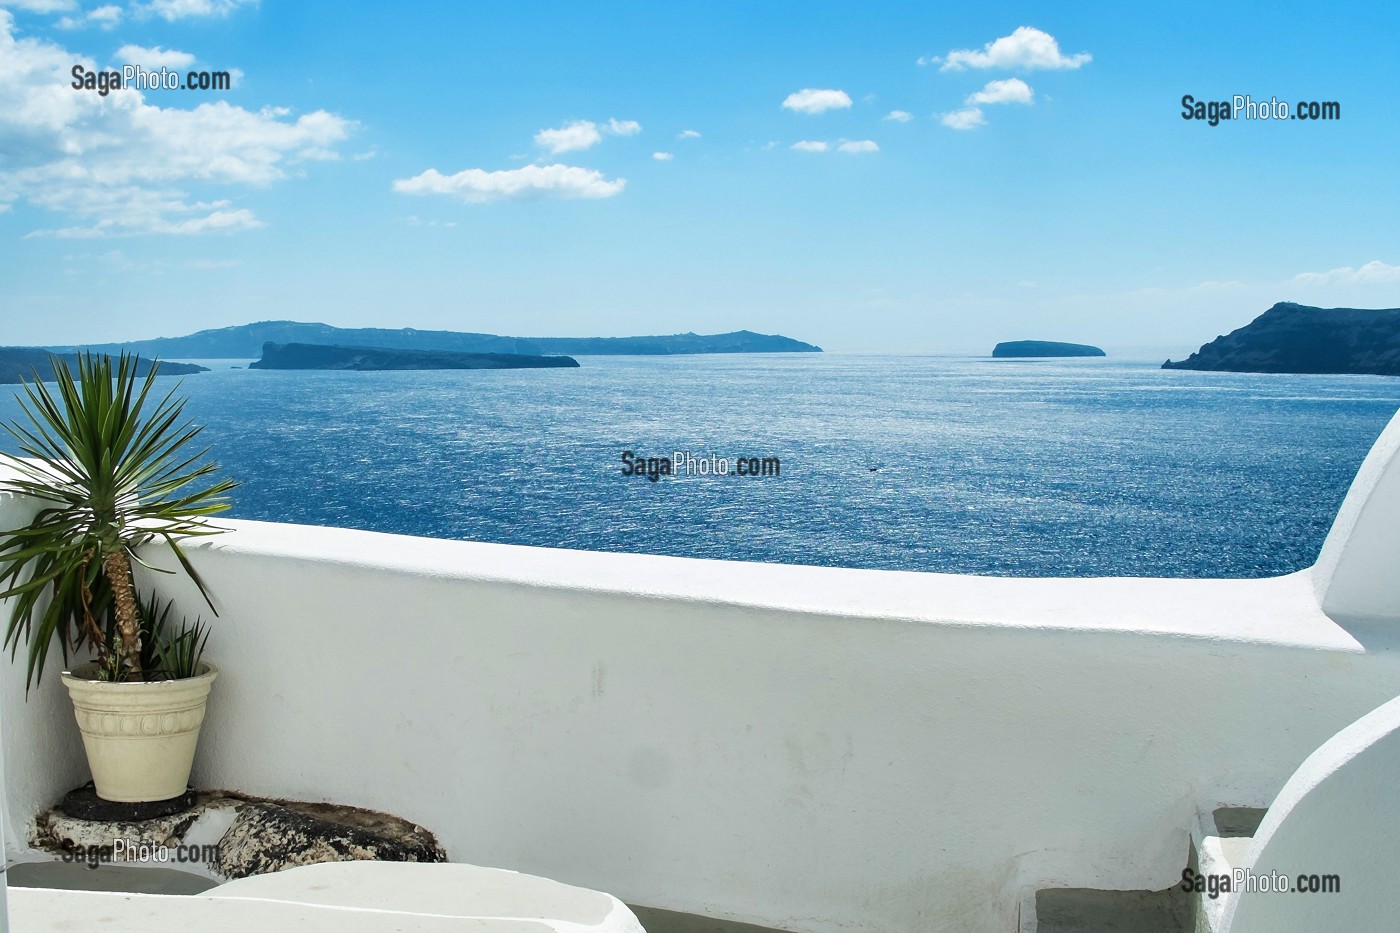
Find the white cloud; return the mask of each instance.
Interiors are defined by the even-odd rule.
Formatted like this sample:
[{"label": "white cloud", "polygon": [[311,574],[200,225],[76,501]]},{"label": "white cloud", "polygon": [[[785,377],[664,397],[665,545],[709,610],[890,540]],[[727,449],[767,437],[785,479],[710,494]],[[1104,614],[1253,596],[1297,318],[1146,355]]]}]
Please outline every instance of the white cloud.
[{"label": "white cloud", "polygon": [[223,17],[246,5],[256,5],[257,0],[152,0],[152,2],[132,9],[144,15],[155,15],[169,21],[198,17]]},{"label": "white cloud", "polygon": [[559,128],[542,130],[535,134],[534,142],[554,154],[588,149],[602,140],[602,136],[594,122],[585,120],[577,120]]},{"label": "white cloud", "polygon": [[845,141],[838,146],[838,151],[842,153],[855,154],[879,152],[879,146],[874,140],[868,140]]},{"label": "white cloud", "polygon": [[692,129],[686,129],[677,135],[677,139],[688,139],[699,138],[702,136],[699,132]]},{"label": "white cloud", "polygon": [[500,200],[536,198],[595,199],[615,196],[623,190],[626,179],[607,180],[599,171],[560,164],[546,166],[530,165],[516,169],[489,171],[473,168],[448,176],[431,169],[411,178],[395,180],[392,186],[397,193],[416,195],[437,194],[456,198],[466,203],[481,203]]},{"label": "white cloud", "polygon": [[670,161],[674,159],[673,153],[659,151],[652,154],[652,159],[659,161]]},{"label": "white cloud", "polygon": [[1033,91],[1029,85],[1018,77],[1009,79],[989,81],[982,90],[969,95],[964,103],[970,105],[1016,103],[1031,105],[1033,98]]},{"label": "white cloud", "polygon": [[39,234],[66,236],[157,233],[184,234],[245,229],[261,225],[252,212],[223,199],[204,201],[192,199],[188,189],[235,185],[266,185],[287,177],[290,164],[334,155],[333,147],[348,136],[354,123],[321,110],[294,118],[286,109],[251,111],[218,100],[187,109],[149,105],[139,91],[121,89],[105,96],[72,90],[70,70],[75,61],[93,70],[96,62],[41,39],[13,37],[11,14],[0,9],[0,203],[24,202],[78,220],[78,224]]},{"label": "white cloud", "polygon": [[614,118],[610,118],[608,122],[604,127],[605,131],[613,135],[626,136],[631,136],[640,133],[642,129],[641,125],[636,121],[620,121]]},{"label": "white cloud", "polygon": [[970,130],[985,124],[985,119],[982,111],[976,107],[970,107],[945,114],[940,118],[942,124],[956,130]]},{"label": "white cloud", "polygon": [[1395,284],[1400,283],[1400,265],[1391,265],[1378,260],[1373,260],[1358,267],[1340,267],[1324,272],[1307,272],[1296,275],[1293,279],[1293,283],[1301,285],[1356,285]]},{"label": "white cloud", "polygon": [[833,109],[849,109],[852,105],[852,99],[842,90],[805,88],[789,95],[782,103],[783,108],[807,114],[818,114]]},{"label": "white cloud", "polygon": [[636,121],[620,121],[612,117],[606,124],[600,125],[589,120],[576,120],[557,128],[541,130],[533,136],[535,143],[555,155],[567,152],[586,150],[602,141],[603,135],[631,136],[640,133],[643,127]]},{"label": "white cloud", "polygon": [[829,144],[824,141],[803,140],[795,143],[790,147],[794,150],[805,152],[825,152],[829,150]]},{"label": "white cloud", "polygon": [[120,24],[124,16],[124,11],[122,7],[112,4],[97,7],[79,16],[64,16],[56,24],[58,28],[68,30],[84,28],[90,26],[95,26],[105,31],[110,31]]},{"label": "white cloud", "polygon": [[1011,34],[985,44],[982,50],[963,49],[950,51],[942,60],[936,56],[920,59],[920,64],[931,64],[941,61],[941,71],[959,71],[968,68],[984,69],[989,68],[1010,69],[1076,69],[1092,60],[1090,53],[1082,52],[1067,56],[1061,53],[1056,38],[1034,27],[1020,26]]},{"label": "white cloud", "polygon": [[196,57],[190,53],[157,47],[149,48],[129,44],[120,48],[116,54],[117,63],[139,65],[149,70],[156,70],[162,67],[173,69],[187,68],[196,61]]},{"label": "white cloud", "polygon": [[114,28],[122,20],[124,13],[122,7],[112,4],[107,4],[93,9],[87,13],[86,19],[106,30]]},{"label": "white cloud", "polygon": [[883,120],[903,123],[911,120],[913,115],[910,112],[901,110],[891,110],[883,119]]}]

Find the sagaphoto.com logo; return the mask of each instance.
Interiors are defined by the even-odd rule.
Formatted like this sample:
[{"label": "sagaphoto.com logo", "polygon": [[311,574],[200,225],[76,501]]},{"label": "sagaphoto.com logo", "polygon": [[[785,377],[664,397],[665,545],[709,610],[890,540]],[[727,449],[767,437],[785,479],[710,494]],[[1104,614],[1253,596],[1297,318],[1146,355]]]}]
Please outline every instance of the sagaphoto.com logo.
[{"label": "sagaphoto.com logo", "polygon": [[1228,121],[1336,121],[1341,119],[1341,106],[1339,101],[1281,101],[1275,95],[1267,100],[1256,100],[1250,95],[1235,94],[1228,99],[1206,100],[1187,93],[1180,100],[1181,116],[1184,120],[1203,122],[1212,127]]},{"label": "sagaphoto.com logo", "polygon": [[718,477],[777,478],[781,476],[781,462],[779,457],[746,453],[733,456],[723,456],[714,453],[697,455],[685,450],[671,451],[668,456],[649,456],[624,449],[621,455],[621,476],[643,478],[654,483],[664,478],[683,477]]},{"label": "sagaphoto.com logo", "polygon": [[81,91],[90,91],[104,97],[114,91],[129,89],[140,91],[168,90],[227,91],[233,87],[234,71],[191,70],[187,71],[162,66],[156,69],[148,69],[138,64],[128,64],[117,70],[93,71],[79,63],[72,67],[70,88]]}]

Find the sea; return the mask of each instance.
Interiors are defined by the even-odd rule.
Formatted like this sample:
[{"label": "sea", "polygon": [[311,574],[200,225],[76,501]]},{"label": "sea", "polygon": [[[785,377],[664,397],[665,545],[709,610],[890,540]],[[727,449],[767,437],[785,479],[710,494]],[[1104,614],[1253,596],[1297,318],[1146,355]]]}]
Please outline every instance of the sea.
[{"label": "sea", "polygon": [[[1200,373],[1160,370],[1160,359],[1001,360],[945,355],[827,353],[581,358],[579,369],[380,372],[259,371],[232,360],[201,361],[211,372],[159,381],[181,394],[222,472],[242,483],[232,495],[231,517],[522,545],[762,562],[1015,576],[1265,577],[1311,565],[1363,458],[1400,405],[1400,380],[1383,377]],[[0,419],[19,414],[10,387],[3,387]]]}]

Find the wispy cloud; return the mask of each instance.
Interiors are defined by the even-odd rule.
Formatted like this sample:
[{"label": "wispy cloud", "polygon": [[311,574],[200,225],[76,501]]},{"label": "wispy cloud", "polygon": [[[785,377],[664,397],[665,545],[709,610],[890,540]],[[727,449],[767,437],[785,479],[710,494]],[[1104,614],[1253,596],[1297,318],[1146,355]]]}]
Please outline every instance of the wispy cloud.
[{"label": "wispy cloud", "polygon": [[530,165],[515,169],[489,171],[477,168],[467,169],[452,175],[443,175],[435,169],[429,169],[414,177],[394,181],[392,187],[395,192],[411,195],[442,195],[470,203],[539,198],[586,199],[609,198],[622,192],[626,179],[606,179],[600,171],[559,164],[545,166]]},{"label": "wispy cloud", "polygon": [[819,114],[832,109],[849,109],[852,105],[852,100],[845,91],[833,89],[817,89],[805,88],[789,95],[782,103],[783,108],[806,114]]},{"label": "wispy cloud", "polygon": [[458,225],[456,221],[447,221],[445,222],[434,219],[424,221],[416,215],[411,215],[405,218],[405,222],[412,227],[443,228],[454,228]]},{"label": "wispy cloud", "polygon": [[59,29],[72,30],[93,26],[106,31],[112,30],[122,22],[125,12],[122,7],[114,4],[107,4],[95,8],[85,13],[75,16],[64,16],[55,24]]},{"label": "wispy cloud", "polygon": [[979,107],[969,107],[942,115],[940,123],[955,130],[970,130],[985,124],[985,116]]},{"label": "wispy cloud", "polygon": [[892,110],[882,119],[889,121],[905,123],[911,121],[913,116],[910,112],[902,110]]},{"label": "wispy cloud", "polygon": [[657,161],[672,161],[675,156],[671,153],[662,151],[658,151],[652,153],[652,158]]},{"label": "wispy cloud", "polygon": [[116,54],[116,62],[124,64],[139,65],[149,70],[154,70],[164,67],[172,69],[185,68],[195,63],[196,58],[193,54],[181,51],[163,49],[158,46],[150,48],[129,44],[121,47]]},{"label": "wispy cloud", "polygon": [[4,6],[36,13],[47,14],[71,10],[76,7],[76,0],[6,0]]},{"label": "wispy cloud", "polygon": [[950,51],[945,57],[930,56],[919,59],[921,65],[941,64],[940,71],[959,71],[967,68],[982,69],[996,68],[1008,70],[1061,69],[1076,69],[1093,60],[1087,51],[1064,56],[1061,52],[1057,40],[1051,35],[1035,27],[1020,26],[1010,34],[986,43],[981,50],[963,49]]},{"label": "wispy cloud", "polygon": [[227,16],[243,6],[256,5],[258,0],[151,0],[151,2],[133,7],[134,12],[144,15],[154,15],[169,21],[205,17],[222,17]]},{"label": "wispy cloud", "polygon": [[1400,283],[1400,265],[1391,265],[1378,260],[1373,260],[1358,267],[1341,267],[1322,272],[1304,272],[1295,276],[1291,282],[1300,285],[1370,285],[1383,284],[1388,285]]},{"label": "wispy cloud", "polygon": [[610,118],[604,128],[609,134],[621,136],[632,136],[641,132],[642,128],[639,122],[632,120],[620,121],[614,118]]},{"label": "wispy cloud", "polygon": [[824,152],[828,151],[830,147],[828,143],[824,141],[808,140],[803,140],[792,144],[791,149],[803,152]]},{"label": "wispy cloud", "polygon": [[837,148],[840,153],[855,154],[873,153],[879,151],[879,146],[875,141],[866,139],[867,140],[857,140],[843,141]]},{"label": "wispy cloud", "polygon": [[701,137],[701,133],[692,129],[685,129],[677,135],[677,139],[693,139]]}]

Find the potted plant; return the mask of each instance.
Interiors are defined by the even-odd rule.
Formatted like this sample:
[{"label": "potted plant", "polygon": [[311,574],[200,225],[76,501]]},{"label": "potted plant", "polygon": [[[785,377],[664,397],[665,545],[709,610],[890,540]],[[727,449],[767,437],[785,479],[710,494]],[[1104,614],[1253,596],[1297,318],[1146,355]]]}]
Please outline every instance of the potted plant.
[{"label": "potted plant", "polygon": [[185,792],[207,697],[218,669],[200,659],[206,635],[200,623],[171,626],[169,605],[139,600],[133,566],[162,573],[178,572],[148,563],[144,546],[163,541],[214,612],[206,586],[181,550],[180,539],[223,532],[206,518],[230,507],[225,495],[236,483],[205,481],[217,467],[188,446],[202,430],[183,418],[184,402],[170,393],[150,408],[158,367],[154,360],[141,379],[138,358],[123,353],[115,364],[109,355],[79,354],[74,374],[62,359],[52,358],[56,389],[52,393],[37,373],[19,401],[27,421],[5,425],[24,456],[0,455],[13,475],[0,479],[0,489],[33,499],[39,508],[28,524],[0,532],[0,597],[12,600],[4,644],[14,658],[21,641],[28,641],[27,690],[39,680],[56,639],[66,666],[73,651],[96,657],[64,674],[99,797],[124,802],[168,800]]}]

